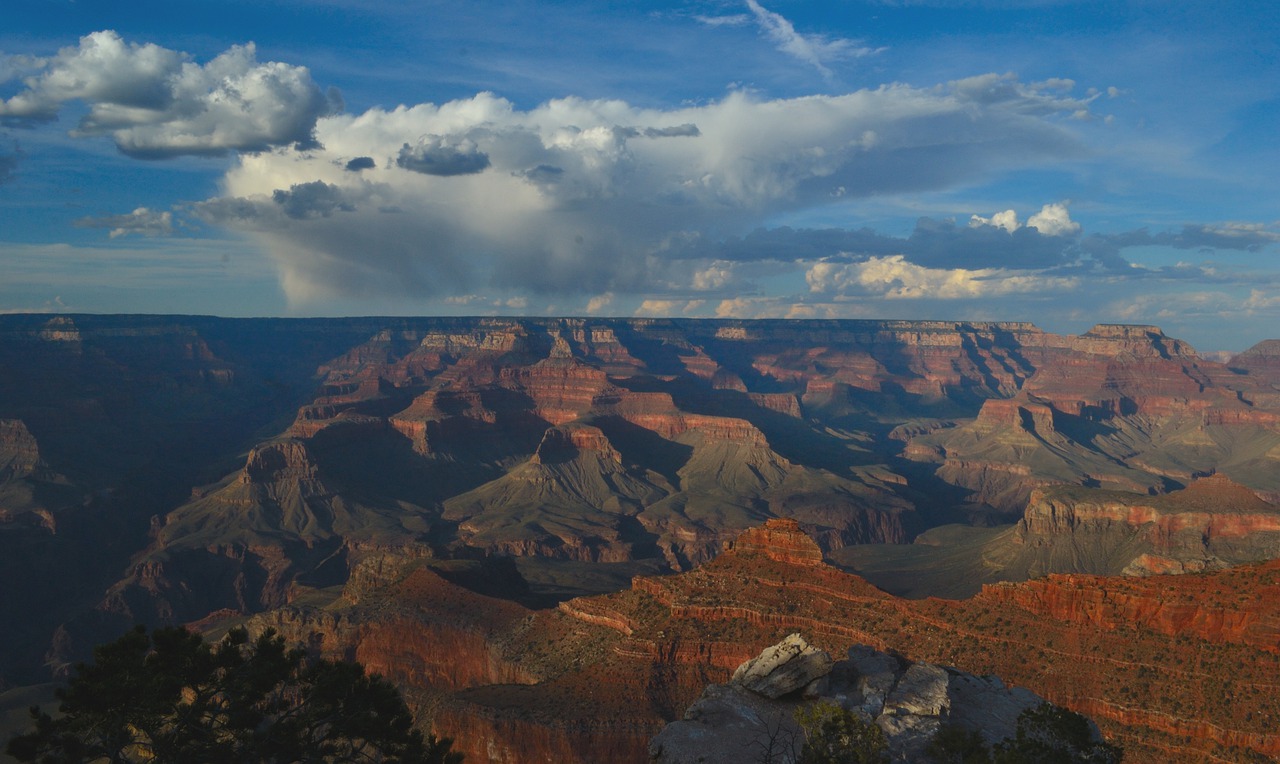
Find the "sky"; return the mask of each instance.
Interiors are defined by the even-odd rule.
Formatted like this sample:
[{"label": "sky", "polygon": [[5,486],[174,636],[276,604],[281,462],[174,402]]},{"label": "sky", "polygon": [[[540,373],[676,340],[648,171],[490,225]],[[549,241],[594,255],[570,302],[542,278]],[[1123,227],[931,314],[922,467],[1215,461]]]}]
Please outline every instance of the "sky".
[{"label": "sky", "polygon": [[1204,351],[1239,351],[1280,331],[1280,7],[1267,0],[1083,2],[1064,0],[694,0],[690,2],[421,2],[410,0],[134,0],[13,0],[0,27],[0,312],[182,313],[233,316],[404,315],[535,315],[852,318],[1030,321],[1048,331],[1079,333],[1100,322],[1152,323]]}]

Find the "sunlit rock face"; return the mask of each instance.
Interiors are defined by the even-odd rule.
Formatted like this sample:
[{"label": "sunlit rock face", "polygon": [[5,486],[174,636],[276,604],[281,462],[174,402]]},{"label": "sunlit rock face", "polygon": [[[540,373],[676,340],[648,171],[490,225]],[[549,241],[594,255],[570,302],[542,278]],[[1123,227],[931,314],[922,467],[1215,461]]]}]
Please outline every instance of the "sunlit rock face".
[{"label": "sunlit rock face", "polygon": [[797,565],[822,565],[822,553],[820,548],[809,535],[803,532],[796,521],[787,519],[770,519],[763,527],[750,529],[739,535],[730,548],[741,554],[762,554],[772,559]]}]

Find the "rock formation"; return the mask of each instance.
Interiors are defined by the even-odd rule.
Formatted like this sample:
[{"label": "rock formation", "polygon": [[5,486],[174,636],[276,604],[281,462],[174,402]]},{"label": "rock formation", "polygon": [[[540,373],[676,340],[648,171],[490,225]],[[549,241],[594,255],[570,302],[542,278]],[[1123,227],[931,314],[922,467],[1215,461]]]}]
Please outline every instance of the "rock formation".
[{"label": "rock formation", "polygon": [[1273,339],[1260,342],[1231,358],[1226,365],[1230,368],[1261,376],[1273,385],[1280,385],[1280,340]]},{"label": "rock formation", "polygon": [[[799,554],[789,527],[755,529],[714,560],[676,576],[637,576],[628,591],[563,601],[558,608],[534,611],[466,588],[514,589],[496,562],[436,560],[422,549],[368,556],[337,601],[300,601],[253,618],[253,628],[272,627],[326,655],[355,657],[400,680],[434,730],[455,737],[459,750],[480,761],[645,762],[649,740],[714,686],[697,716],[710,725],[720,718],[759,723],[739,702],[745,697],[767,723],[773,702],[732,682],[733,674],[776,692],[785,706],[807,687],[883,722],[890,737],[920,742],[946,721],[982,731],[989,743],[1010,734],[1009,723],[1035,694],[1094,718],[1106,736],[1126,748],[1126,761],[1147,762],[1209,758],[1236,762],[1280,754],[1280,741],[1271,722],[1280,715],[1280,696],[1270,678],[1280,669],[1279,565],[1275,562],[1204,574],[1121,579],[1062,575],[1035,582],[994,586],[968,601],[897,599],[853,576]],[[797,630],[826,655],[850,655],[856,670],[828,666],[815,650],[794,642],[771,648]],[[1021,689],[1010,691],[993,674]]]},{"label": "rock formation", "polygon": [[[652,764],[699,762],[706,764],[739,764],[744,761],[794,761],[806,739],[795,713],[806,705],[825,702],[847,709],[863,721],[877,725],[885,735],[891,762],[917,762],[934,760],[927,750],[944,726],[978,734],[988,747],[1015,737],[1020,714],[1046,702],[1026,688],[1009,688],[996,676],[979,677],[948,667],[908,660],[862,645],[850,646],[846,660],[833,661],[826,653],[807,644],[799,634],[792,634],[740,667],[728,684],[710,685],[680,720],[668,724],[650,743],[649,753]],[[785,681],[772,680],[773,674],[785,674]]]},{"label": "rock formation", "polygon": [[973,500],[1007,513],[1019,511],[1033,489],[1053,484],[1097,486],[1119,490],[1161,493],[1190,481],[1194,476],[1217,470],[1261,490],[1272,490],[1259,462],[1229,455],[1248,439],[1251,454],[1280,446],[1275,427],[1271,384],[1263,374],[1234,375],[1220,364],[1201,360],[1188,345],[1165,336],[1157,327],[1100,325],[1076,339],[1044,334],[1020,349],[1036,370],[1009,400],[987,400],[974,420],[909,439],[908,457],[939,464],[938,476],[973,491]]},{"label": "rock formation", "polygon": [[5,483],[32,476],[41,465],[38,444],[22,420],[0,420],[0,481]]},{"label": "rock formation", "polygon": [[1091,573],[1111,575],[1143,575],[1207,571],[1280,557],[1280,508],[1260,498],[1257,493],[1220,474],[1195,479],[1186,489],[1155,495],[1063,485],[1032,489],[1020,522],[970,552],[973,591],[981,581],[1021,580],[1051,573]]},{"label": "rock formation", "polygon": [[[234,469],[249,446],[280,426],[281,416],[310,398],[317,365],[367,336],[376,326],[358,321],[248,320],[158,316],[77,316],[15,315],[0,318],[0,420],[7,422],[0,449],[8,478],[0,478],[0,577],[7,581],[0,611],[0,685],[49,680],[48,664],[86,656],[90,644],[117,636],[123,625],[92,613],[104,592],[147,544],[152,525],[189,496],[192,489]],[[71,640],[59,625],[71,617],[84,625],[73,630],[82,636]],[[57,632],[57,655],[46,655]]]},{"label": "rock formation", "polygon": [[793,634],[777,644],[768,648],[758,656],[744,663],[735,670],[731,683],[751,692],[773,700],[798,691],[831,672],[833,663],[829,655],[805,642],[799,634]]},{"label": "rock formation", "polygon": [[798,522],[788,519],[769,519],[763,527],[749,529],[739,535],[729,548],[740,554],[762,554],[772,559],[797,565],[821,565],[823,560],[821,549],[810,536],[802,531]]},{"label": "rock formation", "polygon": [[[971,585],[1056,571],[1230,575],[1214,569],[1273,554],[1275,530],[1268,503],[1280,499],[1280,392],[1273,345],[1260,345],[1223,365],[1149,326],[1099,326],[1080,336],[1055,335],[1025,323],[451,318],[271,320],[186,317],[0,315],[0,572],[11,585],[0,605],[0,682],[37,682],[136,620],[213,624],[222,618],[291,618],[317,603],[364,618],[385,560],[403,557],[441,577],[417,573],[414,586],[444,590],[460,581],[529,605],[563,604],[536,615],[483,600],[501,620],[460,637],[415,605],[374,635],[335,619],[333,642],[441,686],[460,680],[413,649],[395,658],[397,640],[452,640],[478,655],[466,676],[506,676],[508,655],[532,656],[534,633],[543,652],[521,688],[451,687],[440,718],[493,740],[511,761],[526,754],[512,736],[573,756],[632,750],[699,690],[792,629],[824,624],[812,641],[835,655],[855,641],[882,648],[910,633],[920,660],[959,666],[949,650],[970,656],[964,668],[1028,684],[1060,652],[1106,648],[1107,635],[1066,617],[1050,645],[1020,646],[997,616],[930,601],[908,605],[822,563],[860,545],[890,543],[884,557],[920,561],[932,552],[913,538],[937,541],[958,523],[1013,524],[949,554],[939,574]],[[1105,729],[1163,730],[1172,747],[1273,749],[1259,721],[1236,724],[1173,688],[1146,705],[1101,679],[1076,677],[1072,666],[1043,676],[1045,697],[1097,709]],[[1261,633],[1259,607],[1221,615],[1222,633]],[[556,655],[617,649],[594,673],[567,668]],[[641,671],[615,698],[577,704],[579,697],[607,696],[614,671]],[[930,622],[961,630],[963,642],[948,645],[927,630]],[[548,692],[556,714],[515,714]],[[971,607],[1014,607],[994,588]],[[616,599],[578,596],[618,591],[635,575],[633,588]],[[689,579],[707,583],[705,598],[680,588]],[[1227,671],[1217,655],[1205,658],[1204,673]],[[603,706],[620,713],[616,727],[599,721]],[[1234,658],[1262,668],[1265,660],[1245,651]],[[1092,694],[1062,683],[1064,674],[1081,680]],[[436,631],[410,638],[424,617]],[[844,613],[850,602],[872,613]]]}]

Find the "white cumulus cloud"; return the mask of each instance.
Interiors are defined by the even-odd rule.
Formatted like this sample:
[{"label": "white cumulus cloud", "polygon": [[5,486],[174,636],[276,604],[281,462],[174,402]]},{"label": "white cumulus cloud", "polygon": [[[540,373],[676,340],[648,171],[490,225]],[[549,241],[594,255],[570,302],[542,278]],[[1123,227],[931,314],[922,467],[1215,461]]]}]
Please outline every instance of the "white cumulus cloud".
[{"label": "white cumulus cloud", "polygon": [[716,291],[724,288],[735,280],[732,264],[721,261],[716,261],[706,268],[693,274],[692,287],[698,291]]},{"label": "white cumulus cloud", "polygon": [[1080,232],[1081,226],[1071,219],[1066,205],[1062,203],[1045,204],[1040,211],[1029,218],[1027,222],[1028,227],[1037,229],[1042,235],[1053,236],[1073,235]]},{"label": "white cumulus cloud", "polygon": [[[1069,236],[1077,234],[1081,231],[1081,226],[1070,218],[1066,203],[1050,203],[1043,206],[1041,210],[1027,219],[1025,227],[1035,229],[1044,236]],[[969,225],[972,229],[987,226],[1003,229],[1011,234],[1023,227],[1019,221],[1015,210],[1010,209],[993,214],[990,218],[972,214]]]},{"label": "white cumulus cloud", "polygon": [[[941,188],[999,168],[1048,160],[1076,151],[1074,135],[1042,113],[1036,87],[1014,87],[973,100],[968,87],[917,88],[893,85],[841,95],[763,101],[738,91],[715,103],[668,110],[638,108],[617,100],[558,99],[525,111],[489,92],[439,105],[425,104],[323,117],[316,124],[317,147],[241,155],[222,183],[227,194],[198,206],[203,219],[261,238],[278,265],[286,293],[293,302],[383,294],[420,295],[465,293],[488,287],[537,293],[638,293],[664,282],[671,259],[689,256],[679,247],[709,234],[746,231],[771,214],[831,203],[831,187],[844,187],[846,198]],[[699,273],[698,288],[713,289],[729,277],[711,261]]]},{"label": "white cumulus cloud", "polygon": [[1001,212],[995,213],[989,219],[975,214],[970,218],[970,227],[974,227],[989,226],[1002,229],[1010,233],[1012,233],[1021,227],[1021,223],[1018,221],[1016,212],[1012,209]]},{"label": "white cumulus cloud", "polygon": [[812,293],[875,296],[887,299],[967,299],[1015,294],[1070,290],[1079,285],[1076,278],[1033,273],[1012,272],[1001,269],[928,268],[910,262],[900,255],[874,257],[862,263],[821,262],[810,267],[805,277]]},{"label": "white cumulus cloud", "polygon": [[591,315],[597,315],[606,308],[613,302],[614,296],[611,292],[592,297],[588,302],[586,308],[586,312]]},{"label": "white cumulus cloud", "polygon": [[333,99],[321,92],[306,68],[278,62],[257,62],[254,44],[235,46],[203,65],[194,62],[187,54],[150,43],[128,43],[112,30],[89,33],[74,47],[62,48],[55,56],[27,64],[36,71],[22,79],[25,88],[0,104],[0,120],[14,125],[55,119],[65,102],[80,101],[89,106],[75,133],[79,135],[110,135],[121,151],[132,155],[158,157],[188,154],[221,154],[232,150],[255,151],[290,144],[310,145],[316,119],[334,108]]}]

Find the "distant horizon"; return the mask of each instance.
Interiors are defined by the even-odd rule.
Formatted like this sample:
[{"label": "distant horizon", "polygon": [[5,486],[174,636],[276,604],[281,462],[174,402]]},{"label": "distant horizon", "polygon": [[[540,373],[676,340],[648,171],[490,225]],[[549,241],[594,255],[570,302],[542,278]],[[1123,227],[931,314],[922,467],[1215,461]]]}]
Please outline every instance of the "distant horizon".
[{"label": "distant horizon", "polygon": [[969,325],[1027,325],[1043,333],[1061,336],[1085,336],[1098,327],[1150,328],[1157,330],[1164,336],[1190,345],[1198,354],[1237,355],[1263,342],[1280,339],[1280,334],[1274,337],[1265,337],[1240,348],[1203,347],[1188,339],[1168,332],[1157,323],[1097,321],[1078,331],[1062,331],[1046,328],[1032,320],[1010,319],[878,318],[872,317],[844,318],[812,318],[764,317],[754,318],[679,316],[632,316],[598,315],[438,314],[390,314],[224,315],[201,313],[58,312],[4,311],[0,313],[0,322],[13,318],[64,318],[91,317],[101,318],[204,319],[245,321],[264,320],[306,321],[311,320],[461,320],[560,321],[638,322],[651,321],[746,323],[908,323],[927,323]]}]

